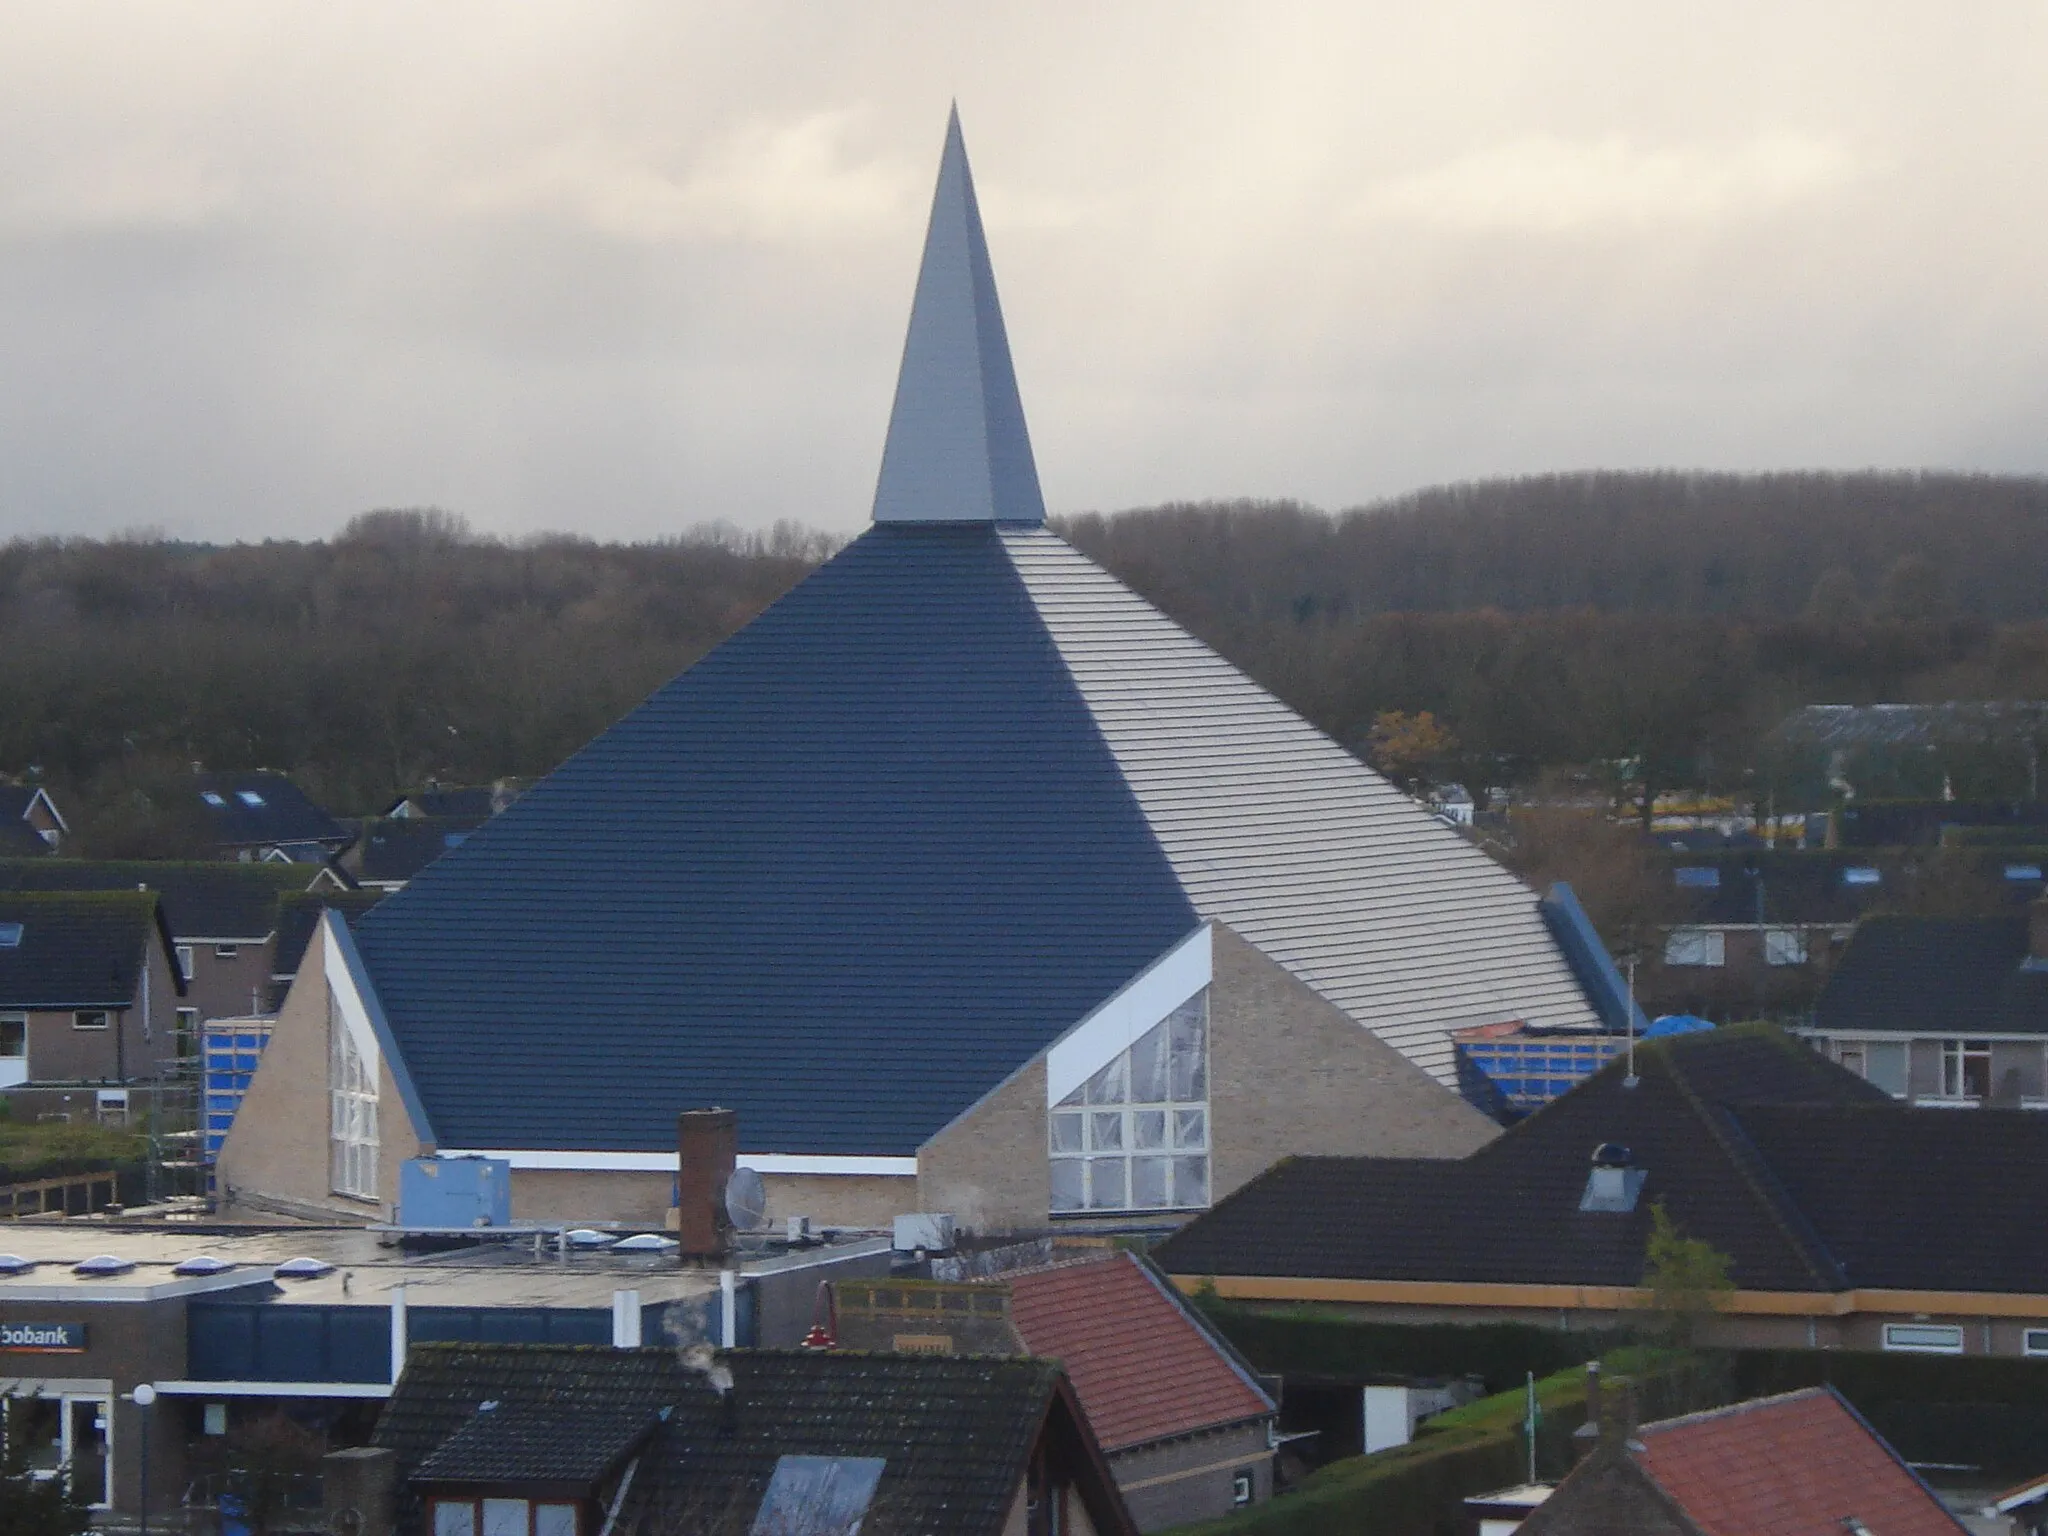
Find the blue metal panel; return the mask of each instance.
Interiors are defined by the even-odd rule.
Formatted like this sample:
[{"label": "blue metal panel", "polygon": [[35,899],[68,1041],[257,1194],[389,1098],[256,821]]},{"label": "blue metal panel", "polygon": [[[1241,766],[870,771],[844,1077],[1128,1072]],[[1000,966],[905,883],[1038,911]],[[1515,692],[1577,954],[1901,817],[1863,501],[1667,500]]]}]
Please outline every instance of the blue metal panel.
[{"label": "blue metal panel", "polygon": [[1632,1004],[1627,985],[1568,883],[1560,881],[1553,885],[1538,906],[1592,1008],[1609,1029],[1626,1034],[1633,1014],[1633,1027],[1639,1035],[1649,1024],[1640,1007]]},{"label": "blue metal panel", "polygon": [[408,1227],[443,1228],[500,1227],[510,1224],[510,1161],[475,1158],[420,1158],[401,1165],[399,1223]]},{"label": "blue metal panel", "polygon": [[358,923],[354,942],[440,1145],[453,1147],[672,1150],[678,1109],[717,1103],[737,1110],[743,1152],[907,1155],[1182,938],[1198,921],[992,526],[875,526],[738,635],[676,679]]},{"label": "blue metal panel", "polygon": [[261,1302],[199,1302],[192,1303],[187,1312],[187,1377],[202,1381],[376,1382],[389,1380],[389,1308],[370,1306],[303,1306]]},{"label": "blue metal panel", "polygon": [[258,1065],[272,1026],[266,1021],[235,1021],[208,1023],[202,1034],[202,1063],[204,1106],[204,1160],[211,1165],[216,1159]]}]

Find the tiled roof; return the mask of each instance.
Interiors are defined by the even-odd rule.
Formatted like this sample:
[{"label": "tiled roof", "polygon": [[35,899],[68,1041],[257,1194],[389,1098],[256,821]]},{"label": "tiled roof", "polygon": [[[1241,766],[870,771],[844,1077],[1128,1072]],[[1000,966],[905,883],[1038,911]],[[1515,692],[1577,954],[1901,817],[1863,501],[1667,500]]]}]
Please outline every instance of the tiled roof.
[{"label": "tiled roof", "polygon": [[[1787,1104],[1816,1119],[1861,1105],[1904,1116],[1879,1090],[1777,1031],[1746,1028],[1662,1039],[1638,1046],[1638,1084],[1628,1087],[1621,1058],[1461,1161],[1303,1157],[1282,1162],[1171,1236],[1154,1254],[1163,1269],[1180,1276],[1227,1275],[1631,1286],[1640,1282],[1653,1202],[1662,1201],[1682,1228],[1730,1255],[1736,1283],[1755,1290],[1836,1290],[1844,1283],[1834,1257],[1785,1194],[1780,1177],[1741,1128],[1756,1105]],[[1646,1177],[1634,1209],[1628,1214],[1581,1210],[1593,1149],[1607,1142],[1625,1145]]]},{"label": "tiled roof", "polygon": [[399,807],[410,805],[418,816],[430,818],[462,817],[480,821],[489,817],[517,797],[517,790],[509,785],[434,786],[400,797],[383,813],[388,817],[393,816]]},{"label": "tiled roof", "polygon": [[1758,1106],[1740,1111],[1740,1123],[1797,1210],[1804,1215],[1851,1285],[1897,1289],[1936,1289],[1983,1292],[2038,1291],[2048,1271],[2048,1115],[2014,1108],[1963,1112],[1884,1105],[1816,1113],[1800,1109]]},{"label": "tiled roof", "polygon": [[[525,1475],[511,1469],[594,1462],[619,1427],[670,1410],[641,1463],[624,1529],[639,1532],[687,1528],[691,1512],[752,1515],[780,1456],[881,1457],[886,1463],[865,1530],[868,1536],[939,1532],[994,1536],[1003,1529],[1031,1449],[1062,1385],[1058,1366],[1035,1360],[754,1351],[720,1353],[735,1382],[728,1399],[666,1349],[620,1350],[564,1346],[416,1345],[376,1431],[375,1443],[397,1452],[400,1476],[464,1476],[486,1467],[509,1481]],[[462,1440],[483,1401],[496,1401],[505,1417],[487,1452],[466,1460]],[[561,1426],[600,1415],[608,1427],[566,1456],[549,1443],[548,1414]],[[482,1451],[482,1430],[468,1442]]]},{"label": "tiled roof", "polygon": [[1501,866],[1054,534],[1044,529],[1010,528],[1003,542],[1182,884],[1201,915],[1221,921],[1455,1092],[1455,1029],[1516,1020],[1533,1025],[1598,1029],[1601,1024],[1540,913],[1537,895]]},{"label": "tiled roof", "polygon": [[1275,1406],[1138,1258],[1119,1253],[1106,1260],[1010,1274],[1012,1320],[1031,1354],[1063,1362],[1104,1449],[1114,1450],[1272,1414]]},{"label": "tiled roof", "polygon": [[595,1483],[606,1475],[655,1428],[660,1416],[629,1392],[625,1401],[584,1403],[568,1414],[557,1401],[498,1403],[478,1407],[469,1420],[420,1463],[413,1475],[420,1482],[467,1483],[524,1481]]},{"label": "tiled roof", "polygon": [[2028,916],[2024,914],[1963,920],[1881,915],[1860,923],[1816,1002],[1813,1025],[1821,1030],[1892,1030],[1921,1034],[2048,1033],[2048,973],[2023,970],[2028,948]]},{"label": "tiled roof", "polygon": [[396,818],[365,818],[357,848],[361,861],[359,878],[366,882],[409,881],[431,863],[459,845],[490,816],[488,810],[480,815],[442,815]]},{"label": "tiled roof", "polygon": [[[228,847],[315,843],[339,846],[348,842],[348,831],[286,776],[268,771],[202,773],[193,777],[191,792],[208,822],[216,842]],[[207,798],[209,794],[219,798],[220,805]]]},{"label": "tiled roof", "polygon": [[678,1108],[715,1102],[738,1111],[742,1151],[906,1155],[1191,932],[1198,922],[990,526],[876,525],[736,636],[669,684],[361,921],[356,940],[442,1146],[666,1149]]},{"label": "tiled roof", "polygon": [[319,872],[294,864],[217,861],[105,861],[58,858],[19,859],[0,859],[0,890],[39,891],[133,891],[144,887],[161,895],[166,922],[175,938],[259,942],[274,932],[280,895],[306,891]]},{"label": "tiled roof", "polygon": [[1863,1529],[1873,1536],[1956,1536],[1961,1527],[1912,1471],[1830,1388],[1822,1387],[1640,1427],[1634,1437],[1642,1448],[1631,1452],[1636,1463],[1706,1536],[1843,1536]]},{"label": "tiled roof", "polygon": [[152,940],[163,942],[156,896],[142,892],[66,894],[0,892],[0,924],[21,924],[21,938],[17,945],[0,947],[0,1009],[129,1007],[138,993],[140,969]]},{"label": "tiled roof", "polygon": [[[1768,924],[1849,926],[1865,913],[1898,901],[1902,874],[1898,857],[1831,851],[1745,850],[1713,853],[1675,853],[1659,859],[1662,877],[1670,885],[1673,922],[1704,926]],[[1875,883],[1852,883],[1846,876],[1849,870],[1876,869]],[[1716,884],[1683,883],[1701,876],[1682,876],[1681,871],[1711,871]]]},{"label": "tiled roof", "polygon": [[385,899],[385,893],[377,890],[300,892],[280,897],[277,903],[276,938],[273,957],[273,977],[295,976],[323,910],[337,910],[352,930],[363,915]]}]

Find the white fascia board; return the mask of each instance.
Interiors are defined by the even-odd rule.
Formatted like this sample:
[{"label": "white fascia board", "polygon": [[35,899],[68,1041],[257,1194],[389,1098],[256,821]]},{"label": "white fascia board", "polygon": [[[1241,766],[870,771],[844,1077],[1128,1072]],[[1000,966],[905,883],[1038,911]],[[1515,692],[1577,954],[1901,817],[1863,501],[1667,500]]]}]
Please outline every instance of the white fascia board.
[{"label": "white fascia board", "polygon": [[415,1133],[424,1142],[434,1141],[431,1124],[402,1057],[398,1052],[371,978],[354,944],[352,934],[339,914],[330,909],[323,911],[323,977],[353,1042],[373,1073],[381,1063],[389,1066]]},{"label": "white fascia board", "polygon": [[264,1381],[200,1381],[174,1380],[153,1383],[160,1395],[207,1398],[252,1397],[265,1398],[295,1398],[374,1399],[388,1398],[394,1387],[389,1383],[304,1382]]},{"label": "white fascia board", "polygon": [[[604,1150],[474,1149],[442,1149],[438,1155],[445,1158],[483,1158],[508,1162],[514,1170],[676,1173],[679,1154]],[[784,1154],[739,1154],[736,1165],[766,1175],[883,1176],[916,1177],[917,1157]]]},{"label": "white fascia board", "polygon": [[1212,926],[1204,923],[1062,1036],[1047,1052],[1047,1106],[1055,1105],[1153,1027],[1211,983],[1213,976]]}]

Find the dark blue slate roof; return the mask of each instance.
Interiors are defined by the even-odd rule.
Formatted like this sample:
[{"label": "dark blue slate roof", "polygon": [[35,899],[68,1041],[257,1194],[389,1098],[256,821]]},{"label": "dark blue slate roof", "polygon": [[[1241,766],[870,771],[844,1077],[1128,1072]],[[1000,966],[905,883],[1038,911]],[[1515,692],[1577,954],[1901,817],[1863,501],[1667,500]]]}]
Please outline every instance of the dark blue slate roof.
[{"label": "dark blue slate roof", "polygon": [[362,920],[355,937],[442,1147],[658,1150],[673,1146],[675,1112],[714,1104],[736,1109],[746,1152],[908,1155],[1198,924],[991,525],[876,525],[738,635],[668,685]]}]

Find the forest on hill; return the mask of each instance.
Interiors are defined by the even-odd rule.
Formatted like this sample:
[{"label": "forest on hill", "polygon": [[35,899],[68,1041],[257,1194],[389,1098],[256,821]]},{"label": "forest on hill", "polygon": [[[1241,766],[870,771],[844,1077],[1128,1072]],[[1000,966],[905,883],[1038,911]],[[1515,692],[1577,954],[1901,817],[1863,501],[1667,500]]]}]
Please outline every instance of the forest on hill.
[{"label": "forest on hill", "polygon": [[[2048,697],[2048,480],[1964,476],[1598,474],[1447,487],[1341,515],[1258,502],[1166,507],[1062,523],[1078,545],[1347,746],[1369,753],[1382,714],[1429,711],[1441,728],[1426,769],[1483,788],[1565,765],[1637,760],[1651,788],[1736,788],[1750,779],[1767,729],[1799,703]],[[163,806],[192,768],[282,768],[339,814],[364,814],[430,777],[460,783],[545,773],[641,698],[764,608],[837,546],[834,538],[787,525],[757,536],[715,526],[657,544],[607,545],[564,535],[513,542],[478,537],[446,512],[367,513],[332,540],[213,546],[142,539],[15,541],[0,548],[0,775],[41,778],[81,825],[85,851],[150,853]],[[1990,783],[1956,785],[1959,795],[2010,793]]]}]

